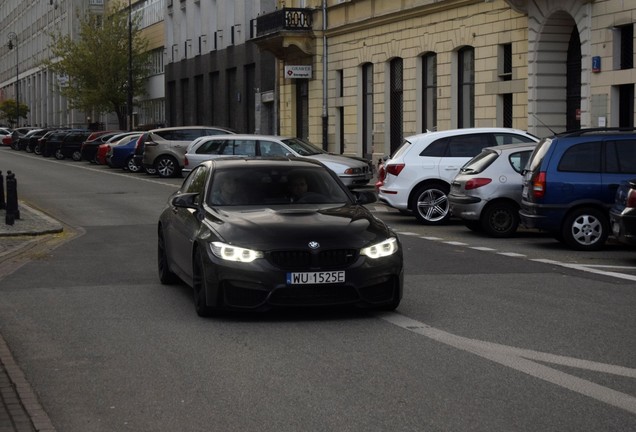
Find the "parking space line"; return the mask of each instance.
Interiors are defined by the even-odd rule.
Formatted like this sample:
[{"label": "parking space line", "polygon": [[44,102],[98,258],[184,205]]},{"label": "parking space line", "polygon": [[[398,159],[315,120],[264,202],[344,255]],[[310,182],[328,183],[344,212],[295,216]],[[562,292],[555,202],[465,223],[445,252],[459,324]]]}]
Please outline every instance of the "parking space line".
[{"label": "parking space line", "polygon": [[630,275],[622,273],[601,270],[597,268],[592,268],[597,266],[591,266],[567,263],[546,259],[531,259],[531,261],[555,265],[576,270],[597,274],[605,276],[618,278],[631,281],[636,281],[636,275]]},{"label": "parking space line", "polygon": [[429,236],[421,236],[411,232],[396,232],[400,235],[417,236],[421,239],[435,241],[454,246],[460,246],[467,247],[474,250],[495,253],[499,255],[516,258],[527,259],[531,261],[554,265],[576,270],[592,273],[609,277],[613,277],[631,281],[636,281],[636,275],[631,275],[617,272],[601,270],[600,268],[609,268],[629,270],[636,270],[636,267],[622,266],[585,265],[567,263],[546,259],[537,259],[529,258],[527,255],[513,252],[503,252],[493,248],[486,247],[472,246],[468,243],[456,241],[448,241],[442,238]]}]

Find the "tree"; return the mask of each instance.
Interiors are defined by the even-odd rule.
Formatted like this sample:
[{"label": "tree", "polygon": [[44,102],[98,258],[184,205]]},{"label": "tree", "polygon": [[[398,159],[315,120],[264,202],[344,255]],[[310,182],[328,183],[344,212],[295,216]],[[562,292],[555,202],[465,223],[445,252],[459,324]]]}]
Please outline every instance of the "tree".
[{"label": "tree", "polygon": [[[89,112],[108,113],[114,112],[117,116],[120,129],[127,129],[127,112],[129,49],[129,20],[128,9],[120,2],[112,6],[112,11],[119,11],[106,16],[90,14],[78,18],[80,22],[79,38],[74,39],[69,35],[57,34],[51,35],[52,41],[50,48],[53,54],[52,59],[45,62],[45,66],[60,75],[68,77],[67,83],[60,86],[60,93],[68,99],[71,107]],[[145,95],[145,81],[149,64],[148,42],[141,35],[139,25],[141,16],[135,15],[131,20],[133,97],[139,97]]]},{"label": "tree", "polygon": [[[0,103],[0,118],[7,119],[12,126],[15,123],[16,127],[19,123],[16,119],[18,112],[17,107],[16,100],[12,99],[8,99]],[[26,118],[30,110],[26,104],[20,103],[19,110],[20,118]]]}]

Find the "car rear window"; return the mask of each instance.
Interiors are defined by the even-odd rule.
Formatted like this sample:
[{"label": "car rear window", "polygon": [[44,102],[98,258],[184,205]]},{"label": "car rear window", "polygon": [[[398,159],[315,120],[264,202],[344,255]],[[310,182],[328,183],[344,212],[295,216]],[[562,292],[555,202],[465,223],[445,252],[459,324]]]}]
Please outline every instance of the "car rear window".
[{"label": "car rear window", "polygon": [[497,151],[489,150],[485,150],[481,152],[481,153],[474,157],[464,165],[461,170],[462,173],[472,173],[476,174],[482,172],[495,161],[498,157]]},{"label": "car rear window", "polygon": [[539,142],[535,148],[531,156],[528,164],[525,169],[529,171],[533,172],[537,171],[540,167],[553,141],[551,138],[545,138]]},{"label": "car rear window", "polygon": [[391,157],[392,158],[397,158],[401,156],[403,154],[408,151],[412,144],[409,140],[404,140],[402,144]]}]

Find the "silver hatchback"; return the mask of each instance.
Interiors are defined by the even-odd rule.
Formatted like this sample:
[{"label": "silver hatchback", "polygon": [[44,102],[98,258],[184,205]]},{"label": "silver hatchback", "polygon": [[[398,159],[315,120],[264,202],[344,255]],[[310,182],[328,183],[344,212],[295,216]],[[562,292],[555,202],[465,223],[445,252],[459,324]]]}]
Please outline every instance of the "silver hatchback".
[{"label": "silver hatchback", "polygon": [[481,231],[493,237],[508,237],[513,235],[517,230],[519,223],[519,212],[522,188],[522,172],[537,143],[523,143],[484,148],[482,152],[466,163],[461,169],[452,182],[450,192],[448,196],[451,215],[462,220],[469,229],[476,231]]}]

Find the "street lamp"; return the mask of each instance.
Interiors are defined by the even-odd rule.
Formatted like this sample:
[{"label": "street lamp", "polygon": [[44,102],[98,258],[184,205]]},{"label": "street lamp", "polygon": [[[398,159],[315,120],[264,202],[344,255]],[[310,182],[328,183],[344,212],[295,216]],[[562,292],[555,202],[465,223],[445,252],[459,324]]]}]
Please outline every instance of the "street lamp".
[{"label": "street lamp", "polygon": [[132,61],[132,11],[131,0],[129,0],[128,21],[128,75],[127,98],[128,121],[129,125],[128,130],[132,132],[133,126],[133,84]]},{"label": "street lamp", "polygon": [[10,32],[8,35],[9,40],[8,45],[9,50],[12,50],[15,45],[16,53],[16,80],[15,84],[16,94],[16,127],[19,127],[20,108],[19,87],[19,61],[18,38],[16,32]]}]

